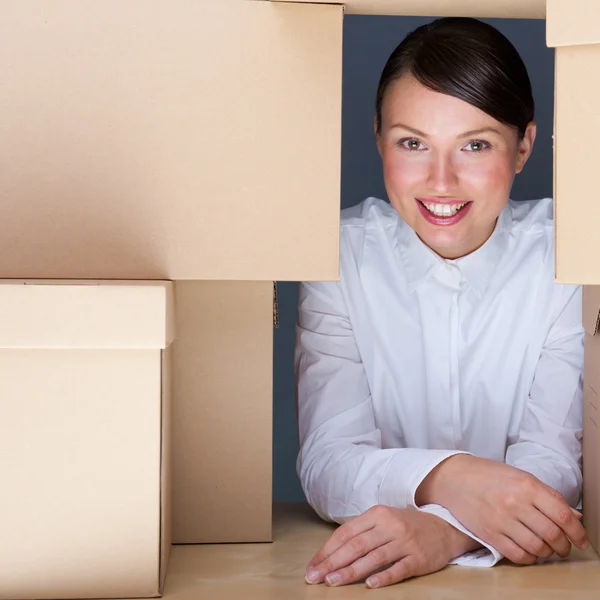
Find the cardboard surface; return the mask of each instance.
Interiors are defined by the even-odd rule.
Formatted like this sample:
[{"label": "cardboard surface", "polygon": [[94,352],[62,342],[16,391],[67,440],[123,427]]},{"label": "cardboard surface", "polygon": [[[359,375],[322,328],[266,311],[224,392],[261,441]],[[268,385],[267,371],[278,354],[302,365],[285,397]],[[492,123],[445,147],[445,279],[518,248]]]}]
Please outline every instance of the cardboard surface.
[{"label": "cardboard surface", "polygon": [[557,228],[556,233],[556,279],[563,283],[600,284],[600,275],[595,258],[600,251],[600,237],[597,232],[596,224],[600,218],[600,204],[594,200],[595,181],[590,181],[590,176],[597,171],[597,157],[593,149],[600,133],[600,106],[596,99],[598,91],[597,82],[600,78],[600,45],[570,46],[557,48],[555,53],[556,77],[556,120],[554,150],[555,158],[555,200]]},{"label": "cardboard surface", "polygon": [[[169,404],[169,369],[164,348],[172,305],[169,282],[151,286],[85,286],[90,315],[114,310],[115,322],[125,323],[118,311],[127,313],[129,302],[139,302],[142,307],[156,302],[156,289],[162,290],[162,307],[154,313],[163,330],[162,341],[157,338],[155,347],[134,348],[122,332],[108,348],[94,348],[91,342],[75,348],[60,340],[61,324],[70,338],[68,306],[78,307],[83,286],[10,284],[3,281],[0,287],[0,314],[10,309],[16,322],[23,324],[23,346],[19,347],[18,328],[11,328],[7,345],[4,341],[5,331],[0,327],[0,472],[5,492],[0,495],[0,597],[14,599],[37,598],[99,598],[159,596],[170,545],[168,490],[169,474],[168,420]],[[25,322],[37,309],[55,315],[52,329],[39,328],[40,348]],[[97,325],[91,320],[82,323],[78,341],[85,341],[85,329],[88,324],[92,342],[97,337]],[[109,302],[103,288],[117,292],[123,304]],[[13,286],[25,301],[21,306],[14,303]],[[138,321],[148,323],[148,315],[141,309]],[[128,331],[137,336],[135,322]]]},{"label": "cardboard surface", "polygon": [[262,542],[271,540],[272,471],[273,286],[271,282],[178,282],[176,286],[179,334],[174,346],[174,438],[173,539],[175,543],[223,542]]},{"label": "cardboard surface", "polygon": [[160,533],[160,564],[159,591],[162,593],[167,575],[172,544],[172,474],[173,470],[172,459],[172,448],[173,444],[172,427],[173,397],[173,383],[172,379],[173,369],[173,346],[171,345],[162,352],[161,365],[161,387],[162,401],[161,430],[161,498]]},{"label": "cardboard surface", "polygon": [[165,348],[173,341],[175,333],[173,286],[172,282],[148,281],[102,281],[0,280],[0,342],[3,348]]},{"label": "cardboard surface", "polygon": [[593,337],[586,333],[585,339],[586,369],[584,394],[583,427],[583,502],[584,526],[588,532],[594,548],[600,553],[600,414],[599,388],[589,381],[591,372],[600,370],[600,337],[596,336]]},{"label": "cardboard surface", "polygon": [[584,395],[583,420],[583,503],[584,525],[590,536],[593,545],[600,553],[600,334],[599,330],[600,312],[600,286],[585,286],[583,296],[583,323],[586,331],[585,338]]},{"label": "cardboard surface", "polygon": [[174,4],[158,0],[20,0],[3,2],[0,23],[0,199],[0,277],[24,278],[305,280],[338,278],[341,145],[342,7],[330,6],[313,7],[238,0],[177,0]]},{"label": "cardboard surface", "polygon": [[546,39],[549,47],[594,44],[600,43],[600,4],[594,1],[584,0],[546,0],[547,22]]},{"label": "cardboard surface", "polygon": [[600,131],[600,106],[596,100],[600,75],[600,3],[582,1],[548,0],[547,39],[550,46],[555,46],[554,196],[556,229],[556,276],[558,281],[564,283],[593,284],[600,283],[600,275],[595,258],[600,252],[600,237],[597,233],[596,224],[600,218],[600,206],[594,199],[596,184],[597,158],[594,150]]},{"label": "cardboard surface", "polygon": [[398,585],[374,591],[368,589],[361,583],[336,590],[323,586],[309,586],[303,581],[307,563],[335,529],[318,519],[306,504],[274,506],[274,544],[196,546],[177,546],[173,548],[171,569],[165,591],[165,599],[189,600],[201,598],[259,600],[330,600],[336,598],[347,600],[361,599],[406,600],[469,600],[473,599],[550,600],[566,600],[572,598],[584,600],[597,600],[600,587],[600,559],[591,548],[583,553],[574,549],[567,560],[552,559],[550,563],[525,567],[513,565],[504,561],[491,569],[472,567],[451,566],[433,574],[408,580]]},{"label": "cardboard surface", "polygon": [[592,336],[596,335],[600,329],[600,286],[585,286],[583,289],[582,324],[587,333]]},{"label": "cardboard surface", "polygon": [[269,0],[275,2],[290,2],[320,4],[343,4],[347,14],[396,15],[419,16],[458,16],[514,18],[527,18],[544,19],[546,14],[546,0],[382,0],[336,0],[293,0]]}]

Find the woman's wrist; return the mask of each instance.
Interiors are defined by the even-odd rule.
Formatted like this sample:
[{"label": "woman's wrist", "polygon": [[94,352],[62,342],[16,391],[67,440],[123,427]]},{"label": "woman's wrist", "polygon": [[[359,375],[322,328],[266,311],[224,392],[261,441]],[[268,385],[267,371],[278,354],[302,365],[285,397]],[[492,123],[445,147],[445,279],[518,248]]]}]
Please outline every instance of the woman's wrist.
[{"label": "woman's wrist", "polygon": [[461,457],[470,456],[463,454],[457,454],[451,456],[440,463],[426,476],[417,489],[415,495],[415,505],[419,507],[429,504],[437,504],[448,508],[448,487],[447,482],[452,480],[452,471]]},{"label": "woman's wrist", "polygon": [[450,560],[459,557],[466,553],[474,551],[483,547],[479,542],[461,531],[449,523],[448,522],[449,534],[449,540],[448,544],[451,556]]}]

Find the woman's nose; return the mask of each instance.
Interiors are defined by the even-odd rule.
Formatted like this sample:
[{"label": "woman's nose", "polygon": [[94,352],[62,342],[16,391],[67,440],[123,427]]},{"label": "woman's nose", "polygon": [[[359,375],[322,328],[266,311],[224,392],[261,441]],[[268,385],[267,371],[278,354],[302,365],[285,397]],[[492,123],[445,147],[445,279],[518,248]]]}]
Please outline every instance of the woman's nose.
[{"label": "woman's nose", "polygon": [[438,194],[446,194],[452,191],[458,180],[455,167],[450,157],[445,155],[438,155],[432,157],[429,170],[429,187]]}]

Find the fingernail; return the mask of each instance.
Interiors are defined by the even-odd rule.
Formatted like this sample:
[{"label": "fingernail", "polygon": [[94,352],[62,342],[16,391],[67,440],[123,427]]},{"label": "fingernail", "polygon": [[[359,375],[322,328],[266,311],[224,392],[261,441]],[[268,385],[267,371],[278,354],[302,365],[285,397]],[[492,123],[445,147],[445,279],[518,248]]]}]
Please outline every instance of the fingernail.
[{"label": "fingernail", "polygon": [[582,545],[582,549],[585,550],[587,550],[590,546],[590,540],[585,540]]},{"label": "fingernail", "polygon": [[375,588],[378,587],[379,583],[379,581],[377,577],[374,577],[367,579],[366,583],[367,587],[371,588]]},{"label": "fingernail", "polygon": [[341,577],[338,573],[329,574],[326,578],[327,583],[330,585],[336,585],[341,581]]},{"label": "fingernail", "polygon": [[315,583],[319,580],[320,574],[317,570],[313,569],[309,569],[306,574],[305,578],[306,582],[311,584]]}]

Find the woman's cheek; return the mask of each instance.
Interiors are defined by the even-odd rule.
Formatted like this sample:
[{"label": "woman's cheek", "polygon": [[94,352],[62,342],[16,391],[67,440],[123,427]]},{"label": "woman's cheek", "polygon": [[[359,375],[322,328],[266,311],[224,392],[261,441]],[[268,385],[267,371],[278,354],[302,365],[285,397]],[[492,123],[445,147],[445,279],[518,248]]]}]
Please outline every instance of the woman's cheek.
[{"label": "woman's cheek", "polygon": [[401,155],[396,155],[391,157],[386,157],[383,163],[384,176],[386,181],[386,185],[398,196],[403,196],[413,193],[417,190],[423,188],[423,183],[426,182],[426,173],[423,173],[423,167],[421,161],[411,160],[410,157],[404,157]]},{"label": "woman's cheek", "polygon": [[479,193],[486,197],[505,190],[509,189],[512,184],[512,172],[507,161],[490,161],[486,164],[476,164],[470,165],[468,169],[463,170],[463,182],[468,183],[469,187],[473,189],[477,189]]}]

